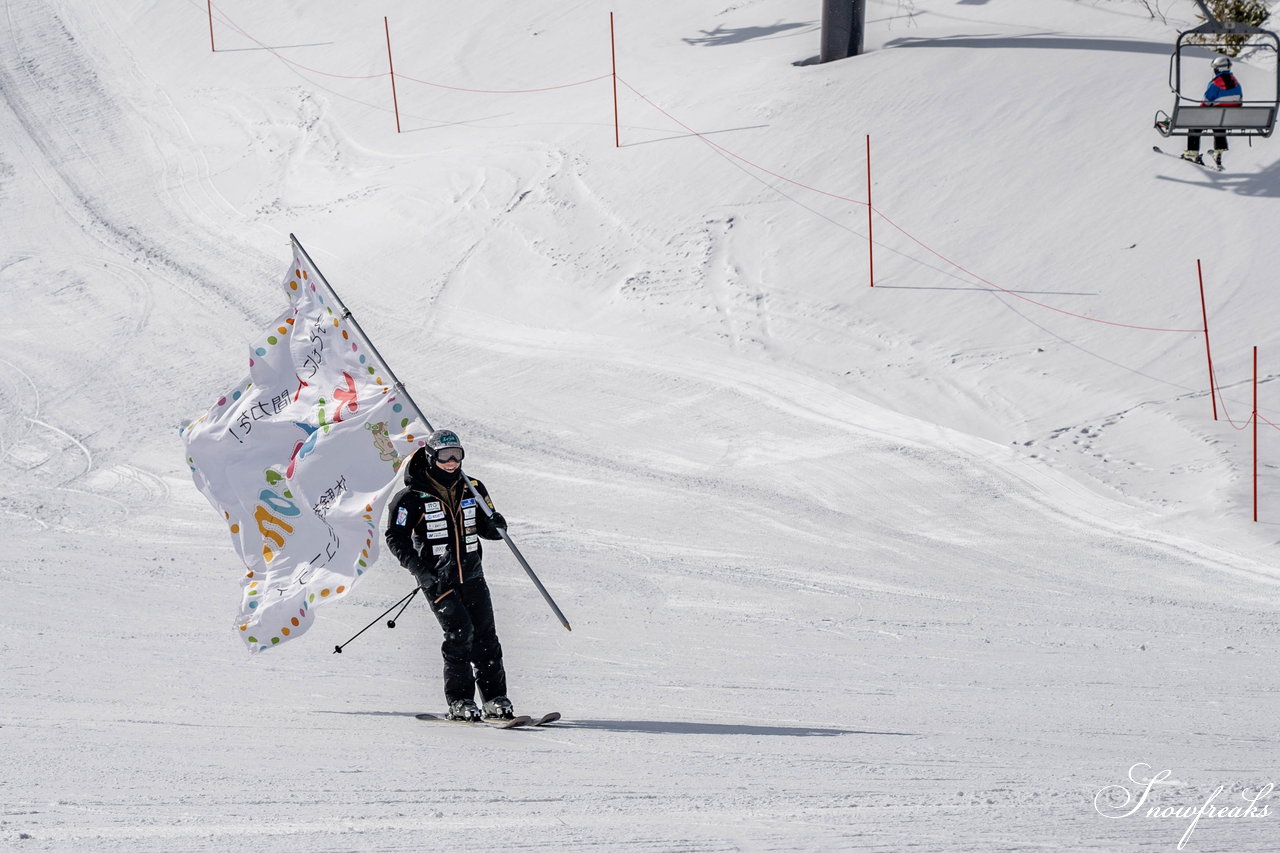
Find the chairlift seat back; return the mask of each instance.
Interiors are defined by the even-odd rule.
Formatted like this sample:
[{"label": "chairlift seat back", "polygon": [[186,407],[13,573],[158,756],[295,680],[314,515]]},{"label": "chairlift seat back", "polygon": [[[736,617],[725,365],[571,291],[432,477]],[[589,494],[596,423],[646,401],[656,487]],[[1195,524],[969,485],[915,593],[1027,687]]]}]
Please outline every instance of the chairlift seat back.
[{"label": "chairlift seat back", "polygon": [[1222,132],[1226,135],[1251,135],[1270,136],[1274,127],[1276,112],[1275,106],[1213,106],[1179,105],[1174,107],[1170,123],[1170,135],[1185,135],[1185,132],[1210,130]]}]

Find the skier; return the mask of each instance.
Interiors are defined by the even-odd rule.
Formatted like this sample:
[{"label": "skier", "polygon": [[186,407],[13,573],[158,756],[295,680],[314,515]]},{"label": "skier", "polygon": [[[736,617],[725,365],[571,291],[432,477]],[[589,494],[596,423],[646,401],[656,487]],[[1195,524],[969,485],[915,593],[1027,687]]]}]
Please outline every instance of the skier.
[{"label": "skier", "polygon": [[[477,537],[498,540],[507,523],[501,514],[480,512],[460,469],[465,450],[455,432],[437,429],[407,463],[404,478],[406,486],[393,500],[385,540],[389,549],[416,578],[443,630],[444,685],[449,719],[476,722],[483,718],[510,719],[515,715],[507,694],[506,678],[490,594],[481,566],[482,549]],[[491,510],[487,489],[479,480],[469,481]],[[478,685],[483,705],[483,717],[473,698]]]},{"label": "skier", "polygon": [[[1225,56],[1217,56],[1211,64],[1215,75],[1207,87],[1201,106],[1214,106],[1239,107],[1243,101],[1242,88],[1238,80],[1231,71],[1231,60]],[[1205,165],[1200,153],[1200,139],[1203,129],[1192,129],[1187,138],[1188,146],[1182,157],[1198,164]],[[1221,170],[1223,154],[1229,149],[1226,134],[1221,129],[1217,129],[1214,134],[1215,147],[1212,152],[1215,163]]]}]

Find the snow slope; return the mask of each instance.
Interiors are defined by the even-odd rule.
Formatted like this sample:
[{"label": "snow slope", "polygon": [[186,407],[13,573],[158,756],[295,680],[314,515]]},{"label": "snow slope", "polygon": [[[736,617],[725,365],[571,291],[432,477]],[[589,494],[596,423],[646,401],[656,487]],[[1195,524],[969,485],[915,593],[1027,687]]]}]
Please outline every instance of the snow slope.
[{"label": "snow slope", "polygon": [[[216,3],[213,51],[203,2],[3,0],[0,50],[0,531],[5,539],[0,730],[0,843],[15,850],[397,850],[482,848],[713,850],[1175,850],[1190,817],[1103,817],[1094,797],[1142,763],[1181,782],[1151,795],[1160,807],[1231,803],[1277,780],[1277,441],[1263,423],[1260,521],[1251,522],[1251,347],[1260,348],[1259,413],[1274,422],[1280,157],[1273,141],[1236,142],[1220,175],[1151,152],[1150,115],[1168,105],[1167,54],[1194,7],[1180,2],[1165,22],[1126,0],[924,0],[870,3],[866,56],[817,66],[819,3],[784,0],[691,3],[349,4],[330,0]],[[307,637],[249,661],[231,630],[241,571],[221,525],[191,484],[177,433],[242,366],[244,343],[277,312],[290,231],[297,234],[435,424],[455,426],[522,548],[575,626],[564,633],[509,556],[492,548],[486,562],[518,710],[566,714],[555,730],[500,732],[419,723],[412,713],[440,708],[438,629],[424,608],[328,653],[409,590],[409,577],[385,554],[348,603],[324,609]],[[1280,848],[1280,813],[1200,819],[1184,849],[1258,852]],[[1202,261],[1220,402],[1212,410],[1195,262]],[[876,288],[868,287],[865,138],[872,146]],[[614,146],[608,14],[615,13],[622,146]],[[1275,60],[1249,56],[1237,66],[1251,96],[1269,88]],[[391,34],[402,132],[396,132],[386,65]]]}]

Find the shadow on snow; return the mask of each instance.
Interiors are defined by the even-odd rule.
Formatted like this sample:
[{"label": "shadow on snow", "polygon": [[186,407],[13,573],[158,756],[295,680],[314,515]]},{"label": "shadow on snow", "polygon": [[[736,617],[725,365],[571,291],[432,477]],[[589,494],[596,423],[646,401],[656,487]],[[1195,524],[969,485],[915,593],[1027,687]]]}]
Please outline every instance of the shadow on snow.
[{"label": "shadow on snow", "polygon": [[[653,720],[562,720],[547,728],[564,729],[576,729],[645,734],[775,736],[786,737],[831,737],[845,735],[860,735],[916,737],[914,733],[800,726],[792,726]],[[320,710],[319,713],[342,715],[366,716],[415,717],[418,711],[354,711]]]},{"label": "shadow on snow", "polygon": [[829,737],[849,735],[915,736],[908,732],[863,731],[852,729],[746,724],[685,722],[656,720],[631,721],[621,720],[568,720],[555,724],[555,728],[598,730],[616,732],[652,734],[717,735],[734,735],[800,737]]},{"label": "shadow on snow", "polygon": [[710,46],[717,46],[740,43],[755,39],[766,38],[790,30],[814,26],[814,22],[779,23],[762,27],[756,26],[729,28],[718,25],[712,30],[701,30],[701,36],[697,38],[683,38],[684,42],[691,45]]},{"label": "shadow on snow", "polygon": [[1157,180],[1229,192],[1244,196],[1257,197],[1280,197],[1280,160],[1276,161],[1257,172],[1232,173],[1230,159],[1232,155],[1229,151],[1224,158],[1228,171],[1221,173],[1207,170],[1188,164],[1186,169],[1193,170],[1187,178],[1181,178],[1165,174],[1156,175]]},{"label": "shadow on snow", "polygon": [[978,48],[1014,48],[1111,51],[1115,52],[1142,53],[1169,56],[1172,51],[1171,45],[1161,42],[1154,42],[1130,39],[1110,39],[1091,37],[1075,37],[1052,34],[1031,34],[1026,36],[1010,37],[963,36],[932,38],[900,38],[886,42],[886,47],[897,48],[943,47]]}]

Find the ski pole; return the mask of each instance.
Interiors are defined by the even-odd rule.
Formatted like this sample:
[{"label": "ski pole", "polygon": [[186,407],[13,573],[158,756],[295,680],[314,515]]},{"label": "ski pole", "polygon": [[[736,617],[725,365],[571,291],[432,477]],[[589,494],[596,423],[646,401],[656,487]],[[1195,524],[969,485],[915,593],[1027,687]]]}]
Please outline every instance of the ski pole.
[{"label": "ski pole", "polygon": [[390,620],[387,623],[388,628],[394,628],[396,624],[396,620],[403,612],[417,593],[421,591],[419,587],[415,587],[413,591],[396,603],[343,644],[336,645],[333,653],[338,654],[342,653],[344,647],[352,642],[397,607],[400,606],[400,611]]},{"label": "ski pole", "polygon": [[404,603],[394,617],[387,622],[388,629],[395,629],[397,620],[407,608],[415,595],[422,589],[418,586],[404,599]]}]

